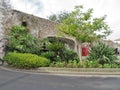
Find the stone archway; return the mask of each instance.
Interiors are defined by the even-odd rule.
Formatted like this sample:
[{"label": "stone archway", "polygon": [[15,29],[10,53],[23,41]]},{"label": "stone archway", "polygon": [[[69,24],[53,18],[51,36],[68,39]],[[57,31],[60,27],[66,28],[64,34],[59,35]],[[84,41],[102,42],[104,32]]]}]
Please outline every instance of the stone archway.
[{"label": "stone archway", "polygon": [[67,38],[57,37],[53,36],[50,36],[46,38],[56,41],[54,42],[62,42],[68,49],[72,49],[73,51],[75,48],[75,42],[72,40]]}]

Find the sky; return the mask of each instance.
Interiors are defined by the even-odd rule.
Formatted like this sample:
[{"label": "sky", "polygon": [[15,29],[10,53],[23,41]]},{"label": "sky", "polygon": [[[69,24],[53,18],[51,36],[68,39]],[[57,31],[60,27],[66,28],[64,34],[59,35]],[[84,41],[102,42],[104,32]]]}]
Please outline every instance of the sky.
[{"label": "sky", "polygon": [[59,13],[61,11],[71,11],[75,8],[73,7],[77,5],[82,5],[84,6],[84,10],[86,10],[90,8],[93,8],[94,9],[93,13],[93,17],[101,17],[105,15],[107,15],[106,20],[105,20],[108,25],[109,25],[110,29],[111,31],[112,29],[112,33],[109,37],[108,35],[108,39],[113,40],[118,39],[116,38],[120,38],[120,12],[119,14],[120,8],[120,0],[10,0],[13,6],[13,8],[27,13],[32,14],[39,17],[46,18],[50,15]]}]

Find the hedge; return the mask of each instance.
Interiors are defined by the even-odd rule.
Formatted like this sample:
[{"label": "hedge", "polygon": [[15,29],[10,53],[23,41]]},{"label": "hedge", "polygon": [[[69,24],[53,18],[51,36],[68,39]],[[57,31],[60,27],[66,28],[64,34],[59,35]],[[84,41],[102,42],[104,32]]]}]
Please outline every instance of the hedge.
[{"label": "hedge", "polygon": [[38,56],[34,54],[24,53],[19,53],[11,52],[7,54],[4,58],[4,59],[9,65],[19,68],[31,68],[44,67],[49,66],[50,63],[49,60],[43,57]]}]

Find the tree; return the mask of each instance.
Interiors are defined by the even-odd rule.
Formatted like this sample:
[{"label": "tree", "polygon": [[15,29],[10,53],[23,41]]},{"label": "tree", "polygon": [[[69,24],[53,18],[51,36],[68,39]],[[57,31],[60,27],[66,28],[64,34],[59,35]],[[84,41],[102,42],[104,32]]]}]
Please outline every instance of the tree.
[{"label": "tree", "polygon": [[7,9],[11,9],[12,7],[10,0],[0,0],[0,7]]},{"label": "tree", "polygon": [[[63,22],[57,26],[58,31],[64,33],[68,35],[77,38],[75,39],[81,42],[92,42],[99,38],[105,37],[111,33],[111,31],[110,31],[108,26],[105,22],[104,19],[105,21],[105,16],[98,18],[92,18],[93,9],[88,9],[85,13],[83,10],[83,6],[76,6],[72,12],[63,19],[62,20],[61,22]],[[62,14],[63,16],[65,15],[63,14]],[[99,32],[101,33],[98,33]]]},{"label": "tree", "polygon": [[60,13],[51,15],[48,17],[48,19],[56,22],[60,23],[70,15],[70,12],[64,11],[63,12],[61,11]]}]

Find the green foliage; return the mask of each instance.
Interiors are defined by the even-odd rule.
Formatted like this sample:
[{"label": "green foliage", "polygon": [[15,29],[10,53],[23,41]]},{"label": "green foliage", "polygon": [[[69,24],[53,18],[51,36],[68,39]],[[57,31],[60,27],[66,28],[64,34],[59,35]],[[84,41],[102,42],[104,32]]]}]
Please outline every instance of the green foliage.
[{"label": "green foliage", "polygon": [[52,62],[55,61],[63,61],[68,62],[69,59],[74,60],[79,60],[77,53],[76,53],[72,50],[66,48],[64,44],[65,43],[52,41],[46,44],[48,45],[46,46],[49,52],[42,53],[41,55],[47,57],[45,58],[49,58]]},{"label": "green foliage", "polygon": [[66,62],[62,62],[58,61],[59,62],[56,62],[54,66],[57,67],[65,67],[66,66]]},{"label": "green foliage", "polygon": [[104,64],[108,63],[111,64],[116,60],[117,60],[117,58],[115,54],[113,53],[115,53],[113,48],[111,48],[107,45],[99,42],[100,43],[98,43],[92,47],[91,48],[91,53],[90,51],[88,59],[91,60],[96,60],[101,64],[104,66]]},{"label": "green foliage", "polygon": [[31,68],[44,67],[49,66],[49,62],[50,64],[49,60],[43,57],[40,57],[34,54],[30,54],[26,53],[22,54],[24,53],[19,53],[11,52],[7,54],[4,58],[5,61],[10,65],[14,67],[21,68]]},{"label": "green foliage", "polygon": [[50,59],[51,62],[57,61],[58,60],[55,54],[55,52],[51,51],[46,52],[41,53],[41,55],[39,56],[45,57],[49,59]]},{"label": "green foliage", "polygon": [[99,61],[95,61],[85,60],[83,64],[81,66],[84,68],[101,68],[101,65],[97,62]]},{"label": "green foliage", "polygon": [[68,62],[62,61],[63,62],[59,61],[51,63],[51,65],[49,66],[54,67],[61,67],[74,68],[78,68],[79,67],[78,62],[79,61],[73,60],[69,60]]},{"label": "green foliage", "polygon": [[67,18],[70,14],[69,12],[65,11],[61,12],[57,14],[54,14],[48,17],[49,19],[50,20],[61,23],[63,20]]},{"label": "green foliage", "polygon": [[27,31],[25,27],[16,25],[14,26],[13,26],[9,34],[9,42],[8,46],[10,49],[10,51],[14,51],[24,53],[38,53],[39,50],[37,42],[38,42],[37,38],[33,36],[29,33]]},{"label": "green foliage", "polygon": [[48,49],[52,51],[56,51],[56,52],[62,49],[63,47],[64,49],[64,45],[63,44],[58,42],[59,43],[54,42],[50,44],[47,46]]},{"label": "green foliage", "polygon": [[112,67],[116,67],[120,68],[120,61],[118,60],[119,61],[115,61],[113,65],[112,66]]},{"label": "green foliage", "polygon": [[12,27],[11,30],[10,35],[14,36],[16,38],[20,35],[18,34],[23,34],[27,33],[26,28],[22,26],[16,25]]},{"label": "green foliage", "polygon": [[60,58],[61,56],[62,61],[64,61],[68,62],[68,60],[75,60],[79,61],[79,57],[78,57],[77,53],[72,50],[70,50],[66,48],[62,49],[62,50],[59,54]]},{"label": "green foliage", "polygon": [[[98,61],[94,61],[86,60],[83,62],[75,60],[70,60],[67,62],[62,62],[60,61],[56,62],[52,62],[50,65],[50,67],[59,67],[64,68],[62,67],[69,68],[102,68],[102,67],[101,63],[100,65]],[[120,65],[115,63],[112,64],[112,67],[111,66],[111,64],[107,63],[105,65],[104,63],[104,68],[115,68],[120,68]]]},{"label": "green foliage", "polygon": [[[61,24],[57,25],[57,29],[59,30],[60,34],[61,32],[74,37],[79,41],[82,42],[92,42],[99,38],[105,37],[105,36],[110,34],[110,31],[108,30],[109,28],[107,24],[106,24],[104,20],[105,20],[105,16],[100,18],[92,18],[93,9],[88,9],[85,13],[83,10],[83,6],[76,6],[74,10],[75,11],[73,11],[70,13],[69,14],[65,19],[63,19]],[[99,34],[95,32],[97,32],[102,32]]]}]

